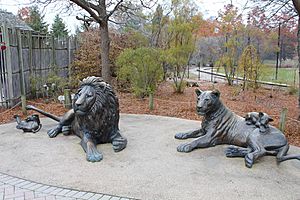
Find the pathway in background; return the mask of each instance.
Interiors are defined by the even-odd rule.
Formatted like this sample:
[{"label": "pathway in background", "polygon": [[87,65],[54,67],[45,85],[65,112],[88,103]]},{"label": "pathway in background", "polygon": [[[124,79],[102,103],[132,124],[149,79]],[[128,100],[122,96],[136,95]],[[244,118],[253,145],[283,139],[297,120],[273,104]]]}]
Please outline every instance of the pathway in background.
[{"label": "pathway in background", "polygon": [[[199,73],[198,68],[194,67],[196,68],[190,68],[190,79],[196,79],[202,81],[220,82],[226,82],[226,80],[222,77],[220,77],[206,73],[200,72],[200,76],[199,78]],[[209,72],[212,72],[212,69],[211,67],[202,67],[201,70]],[[215,71],[215,70],[213,71],[214,73]]]},{"label": "pathway in background", "polygon": [[[199,68],[190,68],[189,73],[190,71],[190,76],[189,80],[193,79],[196,80],[196,79],[199,81],[208,81],[216,83],[219,82],[227,82],[224,74],[216,72],[216,70],[215,68],[207,67],[202,67],[200,70],[200,75],[199,72]],[[275,88],[285,88],[290,86],[290,85],[282,83],[271,82],[267,81],[256,81],[260,84],[265,88],[270,88],[268,89]],[[234,79],[233,83],[237,85],[238,84],[242,84],[243,80],[242,77],[239,77]]]}]

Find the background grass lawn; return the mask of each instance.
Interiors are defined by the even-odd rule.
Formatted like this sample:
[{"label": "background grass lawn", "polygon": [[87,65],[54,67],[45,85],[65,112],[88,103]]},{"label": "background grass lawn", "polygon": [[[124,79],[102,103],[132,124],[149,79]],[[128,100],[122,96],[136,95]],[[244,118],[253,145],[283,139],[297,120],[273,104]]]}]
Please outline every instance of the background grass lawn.
[{"label": "background grass lawn", "polygon": [[[280,83],[286,84],[294,86],[299,84],[299,78],[298,73],[299,69],[296,66],[292,61],[282,63],[282,67],[278,69],[278,73],[277,80],[275,80],[276,68],[275,69],[276,63],[277,62],[272,60],[268,60],[264,62],[264,66],[261,70],[259,80],[264,81]],[[218,68],[218,72],[224,74],[224,68],[220,68],[219,70]],[[243,78],[243,74],[239,73],[238,76]]]}]

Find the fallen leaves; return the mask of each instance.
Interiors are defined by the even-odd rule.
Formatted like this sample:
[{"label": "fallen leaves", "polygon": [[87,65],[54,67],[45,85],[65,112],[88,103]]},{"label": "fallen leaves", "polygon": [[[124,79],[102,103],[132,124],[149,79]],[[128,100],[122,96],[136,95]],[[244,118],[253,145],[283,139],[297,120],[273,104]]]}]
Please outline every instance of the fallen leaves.
[{"label": "fallen leaves", "polygon": [[[289,95],[287,91],[276,89],[259,89],[255,92],[251,90],[243,91],[238,87],[232,87],[221,83],[215,84],[204,82],[200,82],[200,90],[210,90],[214,88],[218,89],[221,93],[221,98],[225,105],[237,114],[243,116],[248,112],[255,111],[259,111],[267,113],[275,119],[271,124],[278,128],[281,110],[284,108],[288,108],[287,118],[285,128],[285,134],[292,145],[300,146],[300,121],[297,120],[299,115],[298,100],[296,95]],[[201,120],[201,117],[198,116],[195,111],[196,101],[195,88],[186,88],[183,94],[177,94],[173,92],[173,89],[171,84],[167,82],[161,84],[156,93],[154,99],[154,110],[149,110],[149,103],[148,99],[140,99],[135,97],[130,93],[118,92],[121,113],[142,114],[160,115],[165,116],[182,118],[194,120]],[[67,111],[62,104],[56,102],[44,103],[44,99],[38,99],[27,102],[41,109],[56,115],[61,116]],[[5,123],[13,121],[13,116],[17,114],[21,116],[24,120],[25,116],[22,115],[21,106],[10,110],[0,109],[0,123]],[[28,114],[34,114],[31,110]]]}]

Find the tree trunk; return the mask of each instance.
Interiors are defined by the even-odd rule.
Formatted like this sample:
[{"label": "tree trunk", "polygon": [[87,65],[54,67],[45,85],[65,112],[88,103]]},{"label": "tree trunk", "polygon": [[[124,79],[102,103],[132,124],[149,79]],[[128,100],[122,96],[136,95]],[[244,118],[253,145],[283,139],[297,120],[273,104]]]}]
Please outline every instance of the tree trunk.
[{"label": "tree trunk", "polygon": [[[298,24],[297,37],[298,43],[297,47],[298,59],[298,73],[299,73],[298,77],[300,78],[300,16],[298,16]],[[298,103],[298,107],[300,107],[300,91],[298,91]],[[300,80],[299,83],[298,90],[300,89]],[[300,116],[299,117],[300,119]]]},{"label": "tree trunk", "polygon": [[100,30],[101,46],[101,62],[102,66],[101,71],[102,77],[107,83],[111,83],[111,71],[109,57],[110,41],[108,27],[108,23],[106,22],[102,22],[100,26]]},{"label": "tree trunk", "polygon": [[[298,26],[297,37],[298,43],[297,47],[298,59],[299,77],[300,79],[300,0],[293,0],[293,4],[296,10],[297,10],[298,16]],[[300,107],[300,92],[298,92],[298,107]],[[300,89],[300,82],[299,80],[299,85],[298,89]],[[300,116],[299,117],[300,119]]]}]

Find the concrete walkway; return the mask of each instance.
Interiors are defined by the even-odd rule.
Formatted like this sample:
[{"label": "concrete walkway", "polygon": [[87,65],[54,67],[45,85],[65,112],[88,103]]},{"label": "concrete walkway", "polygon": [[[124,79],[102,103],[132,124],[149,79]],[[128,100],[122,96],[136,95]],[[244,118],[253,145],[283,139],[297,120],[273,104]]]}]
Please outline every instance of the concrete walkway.
[{"label": "concrete walkway", "polygon": [[[48,138],[46,131],[57,123],[49,119],[42,119],[43,128],[36,134],[28,133],[24,134],[15,128],[15,123],[0,125],[0,200],[7,199],[121,199],[168,199],[172,200],[181,199],[195,200],[204,199],[287,199],[300,199],[300,161],[296,160],[287,161],[277,165],[275,158],[270,156],[262,158],[251,169],[245,168],[243,158],[226,158],[224,152],[226,145],[205,149],[199,149],[187,154],[177,152],[176,147],[184,141],[174,140],[174,134],[179,131],[184,131],[197,128],[201,122],[174,118],[144,115],[125,115],[121,115],[120,127],[122,134],[128,138],[128,145],[126,149],[118,153],[114,153],[111,144],[98,145],[98,149],[103,153],[104,159],[97,163],[90,163],[85,160],[85,155],[79,144],[80,139],[74,136],[59,136],[52,139]],[[292,147],[289,153],[300,153],[300,148]]]}]

